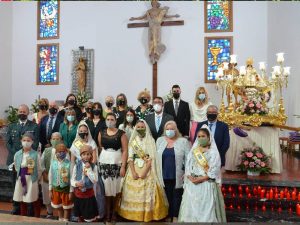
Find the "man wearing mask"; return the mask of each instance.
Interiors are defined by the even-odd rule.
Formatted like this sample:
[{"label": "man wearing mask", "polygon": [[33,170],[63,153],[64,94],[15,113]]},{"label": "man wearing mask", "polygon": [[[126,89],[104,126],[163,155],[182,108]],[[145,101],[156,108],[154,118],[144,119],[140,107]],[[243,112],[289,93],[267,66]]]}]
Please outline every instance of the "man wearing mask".
[{"label": "man wearing mask", "polygon": [[153,108],[155,112],[146,116],[145,119],[151,131],[152,135],[155,140],[155,141],[160,137],[162,136],[164,128],[165,123],[171,120],[174,120],[173,116],[168,114],[163,111],[163,99],[160,97],[155,97],[153,100]]},{"label": "man wearing mask", "polygon": [[[6,161],[7,166],[11,165],[13,162],[15,153],[21,149],[22,149],[22,145],[21,141],[22,135],[26,133],[30,133],[33,137],[33,140],[32,149],[37,150],[39,143],[39,133],[37,124],[29,120],[28,119],[29,112],[29,108],[27,105],[23,104],[19,106],[18,111],[18,115],[19,121],[11,124],[8,126],[7,137],[7,142],[6,146],[8,151],[7,163]],[[20,210],[19,203],[13,201],[13,207],[12,214],[16,215],[20,215]],[[14,171],[13,180],[13,188],[14,190],[16,179],[16,174]]]},{"label": "man wearing mask", "polygon": [[180,89],[179,85],[173,85],[172,90],[173,95],[173,99],[165,103],[164,112],[173,116],[178,128],[183,137],[189,137],[190,121],[190,113],[189,104],[186,102],[180,99],[181,89]]},{"label": "man wearing mask", "polygon": [[43,152],[45,148],[50,146],[50,141],[52,133],[57,132],[59,132],[60,125],[64,120],[63,116],[62,115],[58,113],[58,107],[55,101],[49,103],[49,115],[46,116],[42,118],[42,119],[39,126],[39,132],[40,142],[42,146],[42,152]]},{"label": "man wearing mask", "polygon": [[[230,142],[229,129],[227,124],[218,120],[217,118],[218,114],[218,107],[214,105],[210,105],[207,109],[207,120],[203,122],[198,123],[195,134],[196,134],[199,130],[204,124],[208,125],[209,128],[211,132],[214,137],[221,159],[221,167],[225,166],[225,157],[226,153],[229,148]],[[197,136],[198,135],[195,135],[194,142]]]}]

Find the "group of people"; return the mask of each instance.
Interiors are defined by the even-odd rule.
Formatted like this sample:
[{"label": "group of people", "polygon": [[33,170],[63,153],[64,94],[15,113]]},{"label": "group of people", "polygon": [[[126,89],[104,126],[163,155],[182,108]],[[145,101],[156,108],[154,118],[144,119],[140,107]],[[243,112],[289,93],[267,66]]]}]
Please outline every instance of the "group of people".
[{"label": "group of people", "polygon": [[109,223],[117,220],[118,215],[129,221],[148,221],[159,220],[189,222],[226,222],[224,201],[220,191],[221,179],[221,166],[225,166],[225,154],[229,146],[229,133],[228,126],[217,119],[219,109],[209,101],[208,94],[204,87],[197,88],[194,101],[191,105],[180,99],[181,90],[178,85],[172,85],[173,98],[165,103],[161,97],[155,97],[150,105],[150,94],[146,90],[139,93],[138,98],[141,104],[135,109],[129,107],[125,94],[119,94],[116,99],[116,105],[113,97],[109,96],[105,99],[105,108],[98,102],[88,102],[84,110],[78,107],[76,96],[69,93],[62,109],[54,102],[49,103],[47,99],[39,99],[39,112],[34,115],[33,121],[28,120],[29,108],[25,105],[21,105],[18,110],[19,121],[8,126],[7,147],[9,153],[6,165],[13,165],[15,185],[13,199],[13,214],[40,217],[39,194],[39,180],[41,182],[43,202],[47,210],[47,217],[52,217],[53,209],[57,209],[59,220],[68,221],[71,216],[80,222],[90,222],[102,219]]}]

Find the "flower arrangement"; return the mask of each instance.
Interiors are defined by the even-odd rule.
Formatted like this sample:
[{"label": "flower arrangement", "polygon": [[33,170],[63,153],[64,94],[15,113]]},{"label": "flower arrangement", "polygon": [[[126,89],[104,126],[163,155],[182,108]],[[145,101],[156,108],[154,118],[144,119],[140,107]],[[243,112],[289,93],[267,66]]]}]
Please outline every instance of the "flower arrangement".
[{"label": "flower arrangement", "polygon": [[5,110],[6,115],[7,113],[7,119],[8,123],[14,123],[18,121],[18,108],[16,108],[10,105],[7,110]]},{"label": "flower arrangement", "polygon": [[265,108],[261,102],[255,99],[251,99],[253,100],[248,100],[244,101],[242,105],[240,106],[239,110],[242,114],[251,115],[256,114],[263,115],[268,114],[268,109],[266,107]]},{"label": "flower arrangement", "polygon": [[89,94],[83,91],[80,91],[77,95],[77,102],[78,106],[82,108],[83,106],[84,108],[85,103],[86,103],[88,102],[90,98]]},{"label": "flower arrangement", "polygon": [[266,155],[261,147],[259,147],[255,145],[251,146],[253,147],[248,148],[244,148],[240,155],[241,161],[237,168],[242,171],[247,171],[263,173],[270,173],[271,169],[270,165],[271,163],[271,157]]}]

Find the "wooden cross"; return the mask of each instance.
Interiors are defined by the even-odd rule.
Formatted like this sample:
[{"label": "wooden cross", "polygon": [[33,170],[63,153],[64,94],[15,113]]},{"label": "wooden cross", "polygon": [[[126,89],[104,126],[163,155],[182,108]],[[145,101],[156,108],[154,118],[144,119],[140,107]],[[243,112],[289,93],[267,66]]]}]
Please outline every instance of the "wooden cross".
[{"label": "wooden cross", "polygon": [[[152,71],[152,92],[153,98],[157,96],[157,77],[158,71],[157,62],[153,64]],[[163,21],[161,25],[162,26],[175,26],[184,25],[184,20],[178,20],[176,21]],[[149,23],[147,22],[143,22],[145,23],[130,23],[126,26],[129,28],[136,28],[145,27],[149,27]]]}]

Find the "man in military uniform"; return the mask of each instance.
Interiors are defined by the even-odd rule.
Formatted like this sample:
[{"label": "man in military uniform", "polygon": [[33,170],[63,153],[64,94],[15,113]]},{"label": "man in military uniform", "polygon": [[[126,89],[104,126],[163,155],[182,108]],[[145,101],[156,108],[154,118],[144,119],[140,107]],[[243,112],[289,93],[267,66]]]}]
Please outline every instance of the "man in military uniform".
[{"label": "man in military uniform", "polygon": [[[13,123],[8,126],[7,139],[7,145],[8,153],[7,164],[8,166],[13,163],[15,153],[21,149],[22,149],[21,138],[24,133],[31,133],[34,138],[34,142],[32,146],[33,150],[37,150],[39,143],[39,135],[38,128],[37,124],[29,120],[28,119],[29,109],[27,105],[23,104],[19,106],[18,111],[18,115],[19,121],[15,123]],[[13,202],[13,209],[12,214],[19,214],[20,212],[19,204],[15,202]],[[13,180],[13,188],[14,190],[17,175],[18,174],[14,173]]]}]

